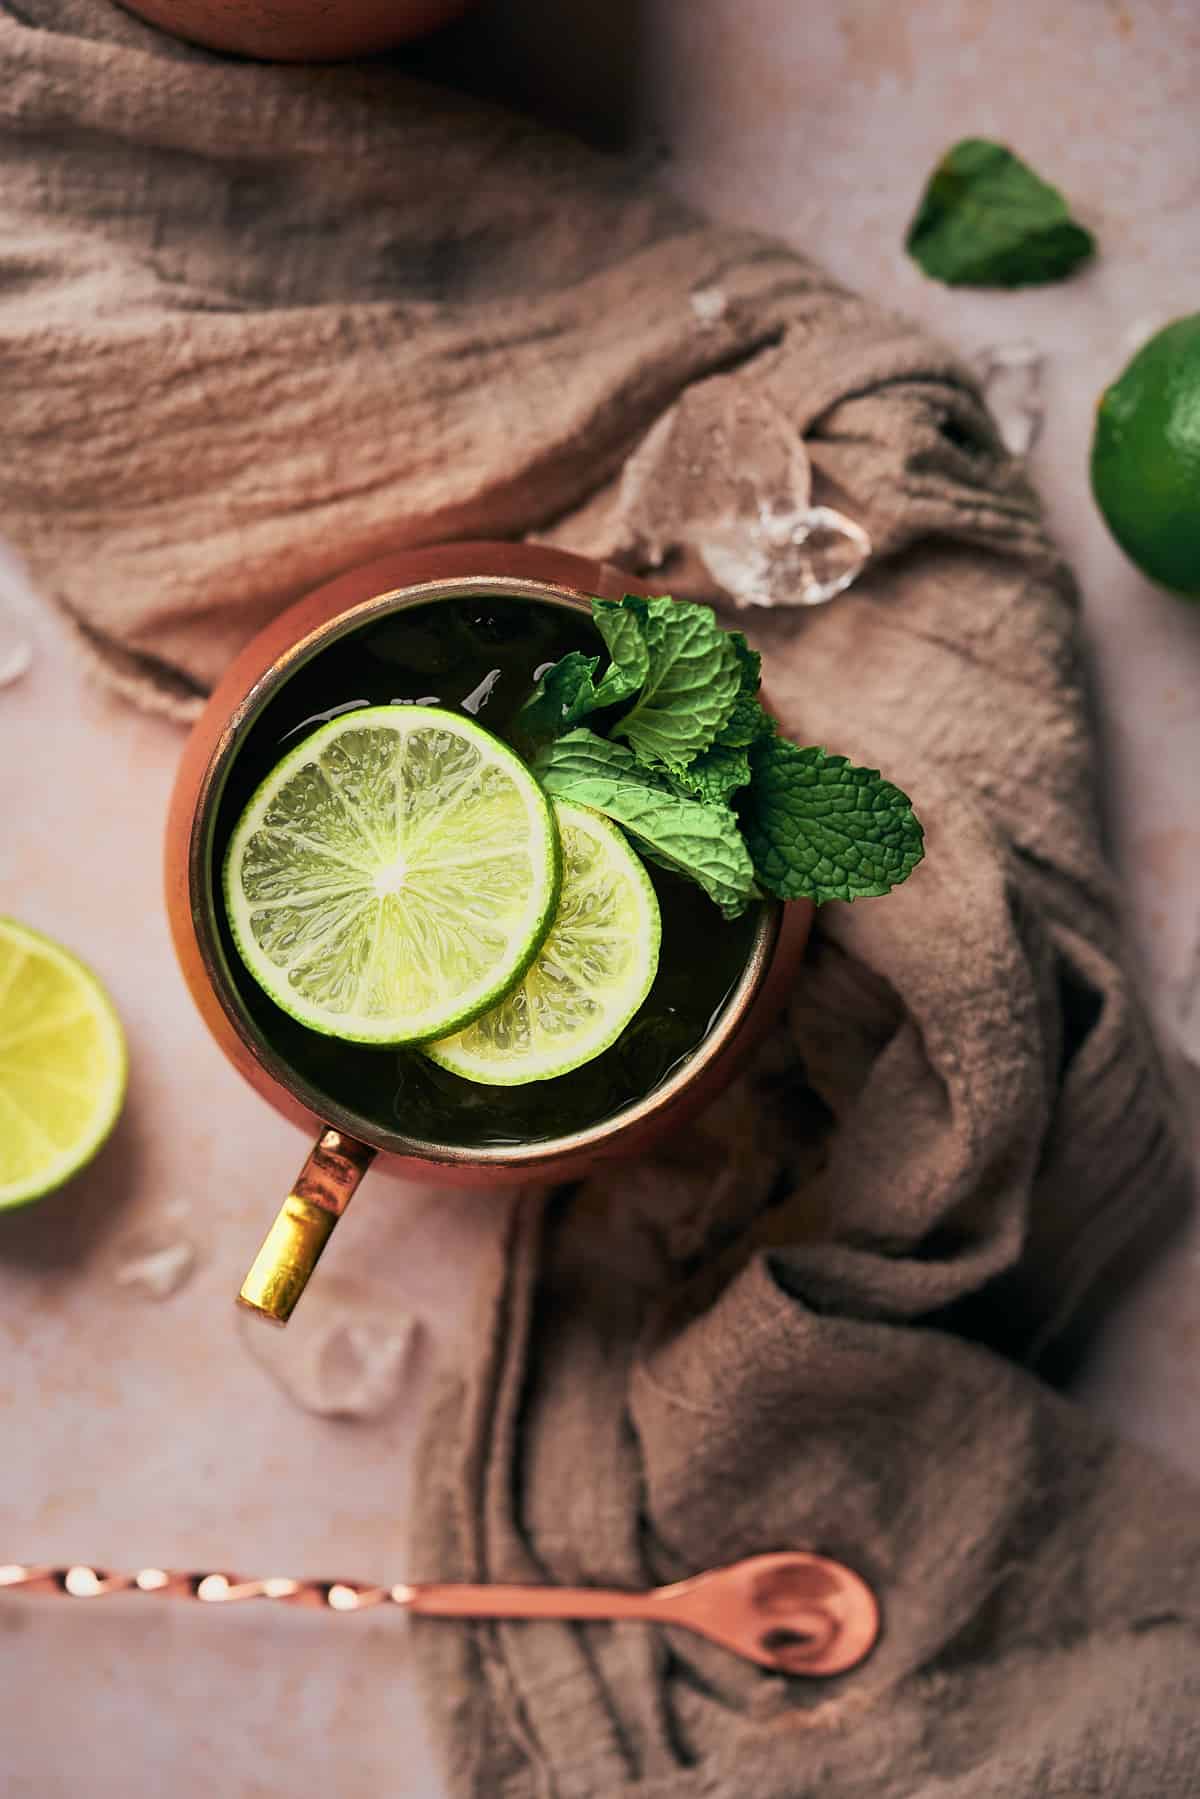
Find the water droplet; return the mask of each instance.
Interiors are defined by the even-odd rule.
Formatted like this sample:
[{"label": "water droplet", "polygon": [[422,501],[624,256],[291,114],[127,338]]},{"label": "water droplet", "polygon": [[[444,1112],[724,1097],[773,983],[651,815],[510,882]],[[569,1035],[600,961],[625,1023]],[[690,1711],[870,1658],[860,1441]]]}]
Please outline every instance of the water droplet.
[{"label": "water droplet", "polygon": [[186,1284],[198,1262],[197,1245],[172,1222],[150,1225],[136,1230],[117,1247],[113,1278],[116,1285],[139,1298],[160,1301],[170,1298]]},{"label": "water droplet", "polygon": [[317,1275],[285,1330],[273,1330],[246,1312],[239,1313],[238,1328],[248,1350],[290,1400],[301,1409],[321,1417],[362,1420],[381,1418],[397,1404],[407,1384],[419,1324],[388,1295],[325,1275]]},{"label": "water droplet", "polygon": [[1037,346],[1027,340],[997,344],[981,351],[973,359],[981,384],[984,398],[1006,448],[1014,455],[1027,455],[1036,443],[1043,421],[1041,389],[1043,357]]},{"label": "water droplet", "polygon": [[710,329],[724,317],[728,309],[728,298],[724,291],[717,287],[708,286],[695,289],[690,294],[691,309],[703,329]]}]

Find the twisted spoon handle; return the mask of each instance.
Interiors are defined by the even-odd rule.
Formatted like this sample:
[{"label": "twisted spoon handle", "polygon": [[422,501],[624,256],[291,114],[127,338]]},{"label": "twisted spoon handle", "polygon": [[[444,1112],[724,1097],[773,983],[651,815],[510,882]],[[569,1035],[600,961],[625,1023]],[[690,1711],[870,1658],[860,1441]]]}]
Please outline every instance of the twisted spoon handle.
[{"label": "twisted spoon handle", "polygon": [[192,1573],[151,1568],[121,1574],[81,1565],[66,1567],[19,1564],[0,1565],[0,1591],[18,1589],[30,1593],[57,1595],[78,1600],[96,1599],[123,1593],[151,1594],[210,1604],[236,1603],[254,1599],[340,1613],[363,1610],[389,1603],[407,1607],[413,1590],[405,1586],[379,1587],[357,1582],[302,1580],[290,1577],[248,1577],[218,1572]]},{"label": "twisted spoon handle", "polygon": [[129,1592],[185,1599],[208,1605],[235,1603],[256,1599],[343,1614],[389,1604],[414,1613],[441,1617],[544,1618],[576,1619],[649,1618],[659,1614],[654,1593],[509,1585],[434,1583],[414,1586],[401,1583],[385,1587],[350,1581],[302,1580],[290,1577],[248,1577],[218,1572],[192,1573],[151,1568],[123,1574],[80,1565],[68,1567],[10,1564],[0,1566],[0,1588],[79,1599],[95,1599]]}]

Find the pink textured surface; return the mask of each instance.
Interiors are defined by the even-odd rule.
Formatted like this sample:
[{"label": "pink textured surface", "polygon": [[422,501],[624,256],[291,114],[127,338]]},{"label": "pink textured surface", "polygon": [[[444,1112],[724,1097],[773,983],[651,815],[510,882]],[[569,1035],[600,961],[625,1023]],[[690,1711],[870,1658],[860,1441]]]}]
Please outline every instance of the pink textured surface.
[{"label": "pink textured surface", "polygon": [[[1194,205],[1195,93],[1200,80],[1200,24],[1188,0],[1125,7],[1067,0],[1055,9],[952,0],[924,6],[845,0],[830,9],[783,7],[775,0],[652,1],[642,8],[640,129],[671,148],[663,178],[710,209],[801,242],[846,280],[921,318],[963,350],[1028,337],[1045,351],[1047,421],[1032,464],[1083,586],[1114,846],[1153,1003],[1166,1021],[1199,919],[1200,613],[1141,583],[1106,536],[1086,491],[1086,452],[1095,394],[1127,356],[1130,327],[1194,309],[1200,292],[1200,221]],[[414,1407],[372,1424],[340,1424],[293,1411],[235,1334],[231,1296],[305,1144],[242,1085],[207,1038],[173,967],[159,895],[160,829],[181,737],[98,692],[81,673],[55,623],[39,617],[34,671],[0,696],[0,905],[74,946],[110,984],[131,1036],[131,1098],[116,1136],[91,1171],[58,1199],[0,1222],[0,1415],[7,1447],[0,1490],[0,1558],[212,1566],[399,1579]],[[5,1795],[325,1795],[429,1799],[439,1791],[406,1672],[403,1624],[387,1615],[343,1620],[245,1610],[226,1616],[115,1600],[96,1607],[0,1602],[0,1635],[8,1645],[0,1703]],[[1011,295],[952,293],[921,280],[899,247],[925,171],[948,142],[966,133],[1005,136],[1066,191],[1103,246],[1102,261],[1071,287]],[[1112,1423],[1200,1473],[1200,1234],[1173,1244],[1114,1321],[1082,1384],[1083,1397]],[[487,1196],[433,1195],[376,1174],[339,1229],[326,1266],[420,1313],[443,1344],[461,1322]],[[187,1205],[204,1260],[184,1291],[158,1306],[127,1297],[111,1280],[122,1237],[175,1201]]]}]

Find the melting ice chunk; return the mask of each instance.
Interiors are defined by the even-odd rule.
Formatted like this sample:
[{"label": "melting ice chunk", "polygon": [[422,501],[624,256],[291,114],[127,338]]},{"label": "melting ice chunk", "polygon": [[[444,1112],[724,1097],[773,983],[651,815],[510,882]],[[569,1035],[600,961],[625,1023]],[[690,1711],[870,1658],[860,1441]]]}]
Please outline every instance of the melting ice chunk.
[{"label": "melting ice chunk", "polygon": [[640,556],[652,566],[661,565],[672,551],[694,551],[713,578],[739,605],[789,606],[822,604],[844,590],[860,573],[872,551],[864,528],[829,507],[813,505],[811,467],[800,432],[766,392],[736,377],[715,377],[691,387],[651,431],[625,466],[618,506]]},{"label": "melting ice chunk", "polygon": [[695,317],[703,329],[712,329],[725,315],[728,308],[728,298],[723,290],[714,286],[706,286],[693,289],[690,295],[690,304]]},{"label": "melting ice chunk", "polygon": [[283,1392],[300,1409],[324,1417],[360,1420],[377,1419],[395,1407],[407,1383],[418,1326],[414,1318],[376,1291],[322,1275],[313,1282],[285,1330],[274,1330],[246,1312],[239,1313],[239,1329],[247,1348]]},{"label": "melting ice chunk", "polygon": [[847,588],[861,572],[872,552],[869,534],[847,517],[827,507],[813,507],[802,513],[771,512],[764,508],[758,524],[739,534],[736,540],[714,534],[699,536],[694,543],[712,575],[740,607],[759,606],[771,607],[812,606],[826,603]]},{"label": "melting ice chunk", "polygon": [[1037,346],[1026,340],[995,345],[980,351],[973,360],[981,384],[984,398],[1006,448],[1014,455],[1027,455],[1037,442],[1043,421],[1041,389],[1043,358]]},{"label": "melting ice chunk", "polygon": [[195,1243],[170,1221],[144,1227],[131,1234],[118,1248],[113,1278],[117,1286],[140,1298],[160,1301],[170,1298],[185,1285],[197,1265],[198,1255]]},{"label": "melting ice chunk", "polygon": [[1184,1055],[1196,1068],[1200,1068],[1200,930],[1193,946],[1191,966],[1180,988],[1177,1014],[1178,1042]]},{"label": "melting ice chunk", "polygon": [[28,583],[16,559],[0,543],[0,688],[13,684],[29,670],[33,659],[33,638],[31,625]]}]

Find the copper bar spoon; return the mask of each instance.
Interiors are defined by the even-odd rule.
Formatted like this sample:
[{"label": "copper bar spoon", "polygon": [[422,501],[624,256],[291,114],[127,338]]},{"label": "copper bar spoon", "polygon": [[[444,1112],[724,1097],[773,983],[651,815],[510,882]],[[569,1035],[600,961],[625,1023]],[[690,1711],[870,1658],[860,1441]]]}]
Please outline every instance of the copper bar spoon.
[{"label": "copper bar spoon", "polygon": [[79,1566],[61,1568],[20,1564],[0,1565],[0,1588],[89,1600],[126,1591],[183,1598],[210,1605],[257,1599],[338,1613],[360,1612],[386,1603],[428,1618],[637,1621],[686,1628],[765,1668],[795,1676],[826,1677],[845,1673],[859,1664],[874,1646],[881,1624],[874,1594],[859,1576],[835,1560],[804,1552],[782,1552],[755,1556],[649,1591],[514,1585],[430,1583],[379,1587],[348,1581],[308,1581],[285,1577],[248,1578],[218,1573],[190,1574],[151,1568],[125,1575]]}]

